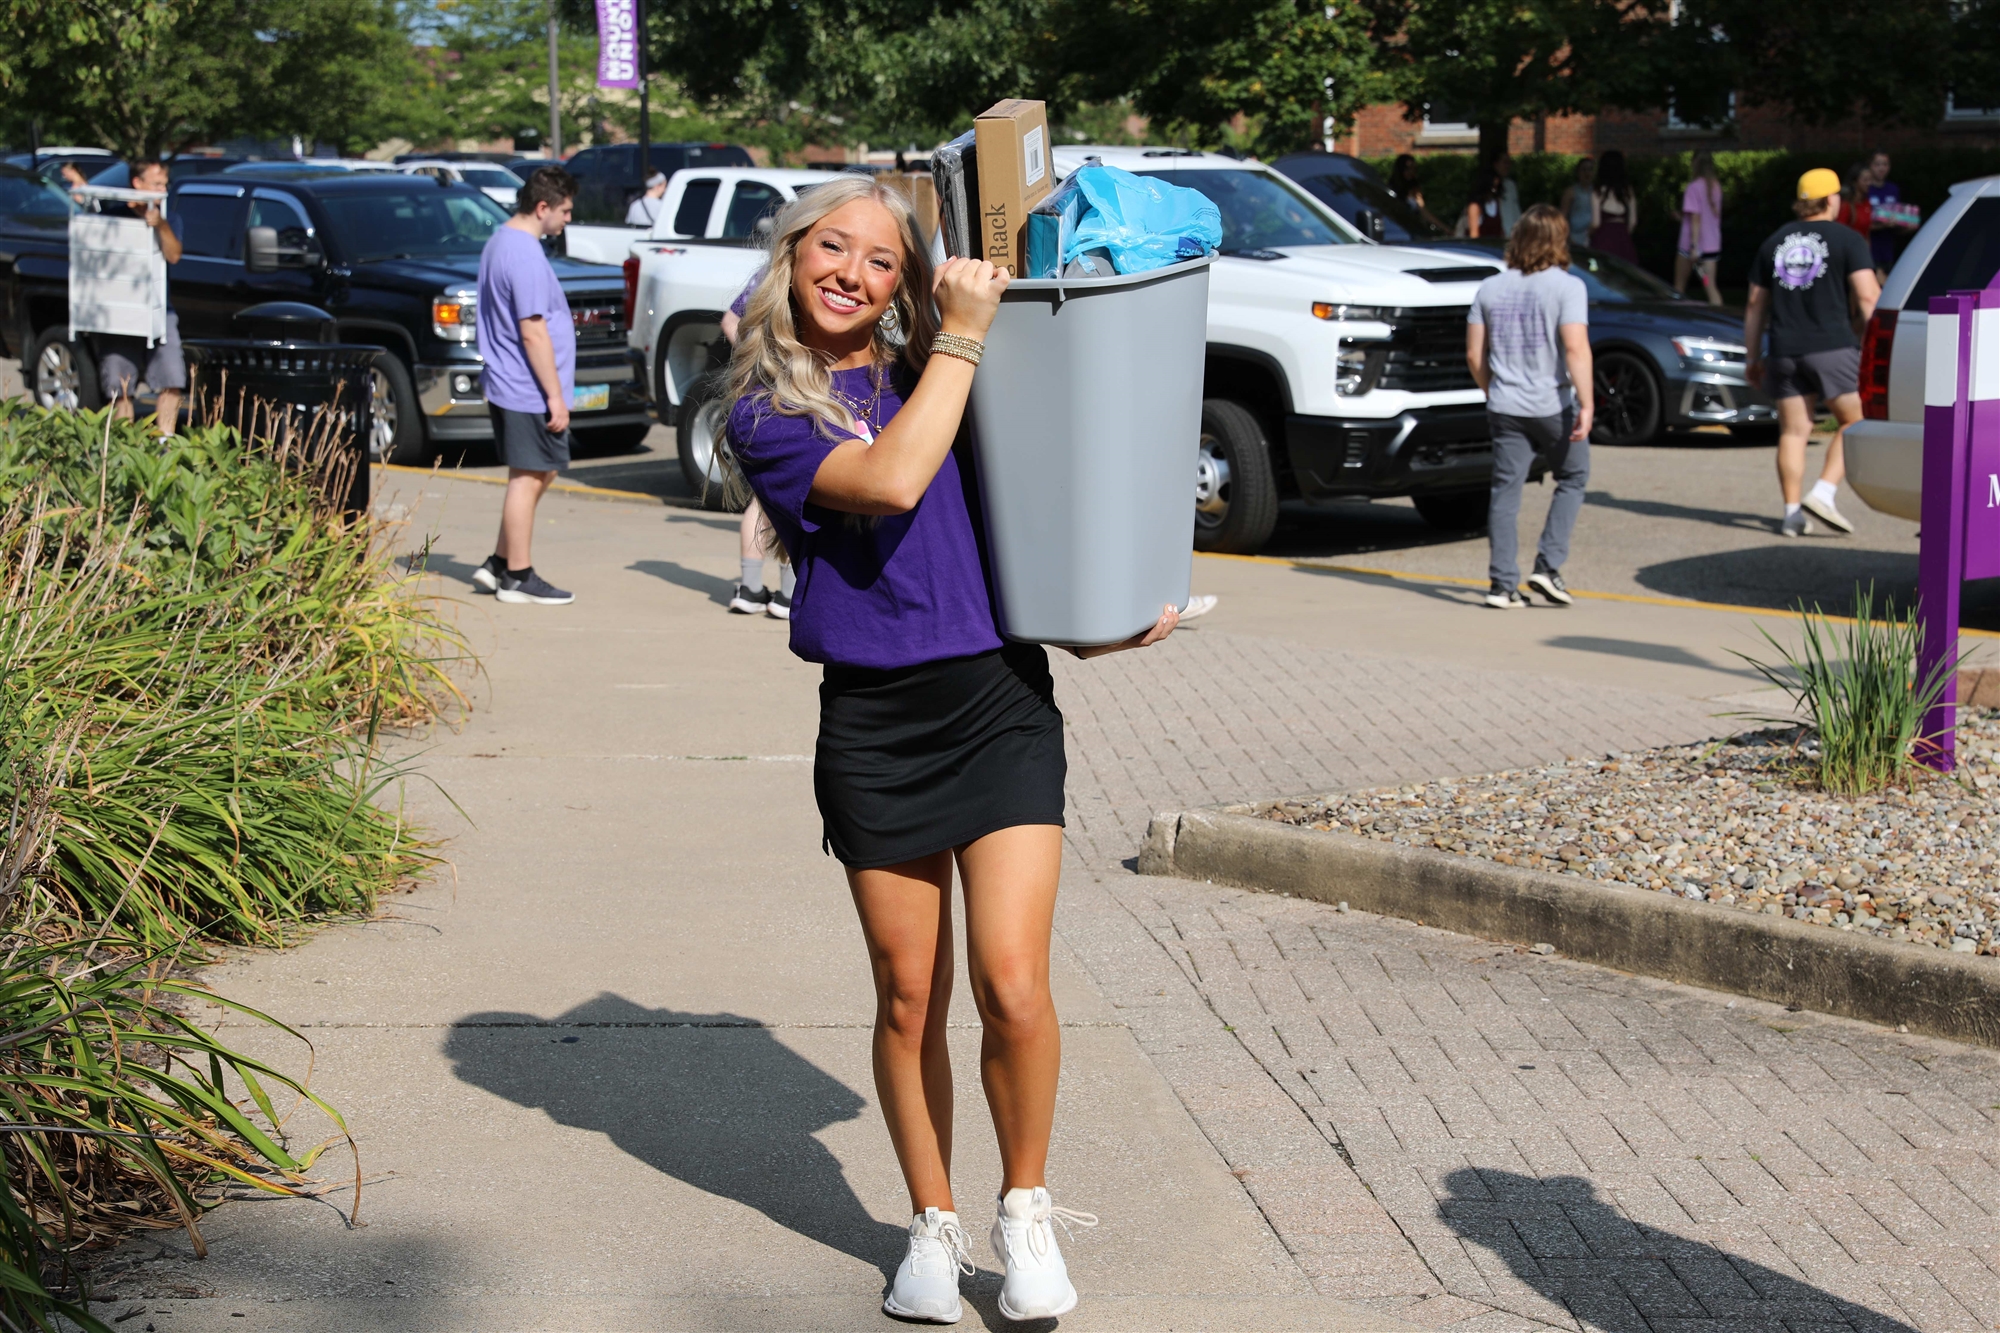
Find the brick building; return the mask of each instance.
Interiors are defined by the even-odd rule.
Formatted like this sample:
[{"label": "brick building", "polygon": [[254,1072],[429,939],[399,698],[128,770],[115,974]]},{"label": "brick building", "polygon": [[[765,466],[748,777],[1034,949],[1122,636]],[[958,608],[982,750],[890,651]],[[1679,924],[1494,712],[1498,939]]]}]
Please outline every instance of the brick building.
[{"label": "brick building", "polygon": [[[1512,153],[1547,152],[1592,154],[1616,147],[1634,157],[1677,154],[1699,146],[1721,151],[1737,149],[1786,149],[1858,156],[1879,145],[1894,153],[1909,148],[1962,144],[1969,147],[2000,147],[2000,108],[1951,108],[1936,128],[1872,132],[1859,123],[1813,129],[1788,120],[1780,108],[1745,107],[1728,127],[1721,130],[1681,124],[1670,112],[1635,113],[1609,112],[1595,116],[1553,116],[1511,123],[1508,144]],[[1335,150],[1369,158],[1404,153],[1474,152],[1479,141],[1476,126],[1462,121],[1410,120],[1401,104],[1379,104],[1360,111],[1352,132],[1336,138]]]}]

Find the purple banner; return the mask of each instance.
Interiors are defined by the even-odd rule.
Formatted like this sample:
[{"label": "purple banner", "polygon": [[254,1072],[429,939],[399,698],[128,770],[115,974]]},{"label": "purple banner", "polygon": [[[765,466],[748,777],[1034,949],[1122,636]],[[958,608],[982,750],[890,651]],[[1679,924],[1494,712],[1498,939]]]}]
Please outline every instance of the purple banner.
[{"label": "purple banner", "polygon": [[632,89],[639,87],[638,59],[637,0],[596,0],[600,46],[597,83],[599,87]]}]

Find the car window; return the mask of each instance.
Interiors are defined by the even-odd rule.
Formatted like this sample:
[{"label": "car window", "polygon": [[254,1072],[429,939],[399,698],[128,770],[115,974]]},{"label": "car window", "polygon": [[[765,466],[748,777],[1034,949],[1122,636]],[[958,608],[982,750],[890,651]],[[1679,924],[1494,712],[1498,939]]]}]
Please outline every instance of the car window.
[{"label": "car window", "polygon": [[737,184],[729,204],[722,234],[724,238],[747,238],[754,235],[759,221],[775,212],[784,202],[783,195],[776,189],[762,182],[742,181]]},{"label": "car window", "polygon": [[713,177],[688,181],[674,218],[673,229],[676,234],[686,236],[703,236],[721,183]]},{"label": "car window", "polygon": [[1942,241],[1911,288],[1904,307],[1916,311],[1927,310],[1930,298],[1961,290],[1983,290],[2000,270],[2000,198],[1981,198],[1973,201]]},{"label": "car window", "polygon": [[508,214],[486,195],[463,188],[436,191],[324,195],[319,198],[335,237],[355,262],[390,259],[478,255],[494,228],[506,221]]},{"label": "car window", "polygon": [[1318,204],[1289,182],[1259,170],[1154,170],[1142,174],[1200,191],[1216,203],[1221,213],[1223,236],[1221,247],[1223,253],[1269,249],[1281,246],[1340,245],[1355,243],[1325,219]]},{"label": "car window", "polygon": [[245,228],[268,227],[276,228],[280,246],[291,249],[306,249],[311,242],[312,229],[303,211],[295,201],[272,195],[259,194],[252,199]]},{"label": "car window", "polygon": [[241,254],[243,199],[235,194],[199,193],[182,191],[170,200],[170,219],[185,252],[190,255],[239,261]]},{"label": "car window", "polygon": [[1597,252],[1584,252],[1572,263],[1570,271],[1584,281],[1591,302],[1628,303],[1642,301],[1676,301],[1688,299],[1657,277],[1623,260]]},{"label": "car window", "polygon": [[65,220],[76,210],[67,193],[46,182],[25,177],[0,176],[0,213],[10,218],[31,221]]},{"label": "car window", "polygon": [[1365,209],[1381,215],[1385,223],[1383,240],[1399,242],[1445,234],[1427,222],[1414,209],[1376,182],[1358,176],[1329,174],[1309,177],[1298,182],[1304,189],[1350,222],[1360,226],[1359,214]]},{"label": "car window", "polygon": [[512,172],[498,166],[469,166],[461,169],[461,176],[466,183],[484,188],[518,189],[523,181]]}]

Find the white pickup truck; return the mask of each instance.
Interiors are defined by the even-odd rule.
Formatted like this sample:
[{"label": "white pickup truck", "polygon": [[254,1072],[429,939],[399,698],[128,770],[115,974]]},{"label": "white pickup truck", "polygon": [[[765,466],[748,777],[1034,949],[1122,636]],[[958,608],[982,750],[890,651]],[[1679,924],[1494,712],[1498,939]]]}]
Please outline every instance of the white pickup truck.
[{"label": "white pickup truck", "polygon": [[1862,343],[1861,394],[1864,419],[1846,429],[1844,450],[1850,486],[1875,510],[1920,522],[1925,372],[1929,299],[1955,291],[1986,288],[2000,270],[2000,176],[1954,185],[1946,203],[1918,230],[1892,269]]},{"label": "white pickup truck", "polygon": [[[1465,317],[1476,283],[1497,270],[1468,255],[1377,245],[1285,177],[1257,163],[1182,150],[1075,146],[1054,150],[1053,167],[1062,176],[1093,159],[1200,190],[1217,203],[1223,217],[1223,251],[1211,269],[1202,436],[1193,493],[1198,548],[1251,553],[1269,539],[1281,499],[1410,496],[1426,520],[1446,528],[1474,528],[1485,523],[1491,455],[1483,398],[1464,363]],[[659,416],[679,431],[681,463],[692,485],[713,474],[719,422],[710,402],[711,372],[722,364],[719,317],[762,261],[747,201],[739,214],[733,202],[751,184],[788,198],[826,178],[821,173],[736,170],[698,173],[717,182],[699,238],[653,234],[633,245],[627,274],[633,359],[645,367]],[[670,184],[662,221],[681,222],[682,172]]]}]

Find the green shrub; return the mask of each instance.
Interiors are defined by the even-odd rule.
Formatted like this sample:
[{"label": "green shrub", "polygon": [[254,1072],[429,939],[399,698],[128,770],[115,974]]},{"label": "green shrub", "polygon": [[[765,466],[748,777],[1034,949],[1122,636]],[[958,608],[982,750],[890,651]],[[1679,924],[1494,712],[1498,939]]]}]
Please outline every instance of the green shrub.
[{"label": "green shrub", "polygon": [[1797,652],[1784,647],[1765,630],[1759,630],[1783,659],[1776,664],[1737,654],[1792,698],[1797,713],[1808,721],[1817,751],[1809,756],[1818,784],[1827,791],[1856,794],[1879,790],[1903,778],[1909,771],[1927,711],[1934,706],[1958,664],[1949,660],[1920,680],[1916,673],[1922,630],[1915,612],[1899,617],[1892,603],[1884,606],[1882,619],[1875,619],[1873,586],[1856,586],[1855,619],[1844,623],[1829,619],[1816,607],[1803,615],[1803,640]]}]

